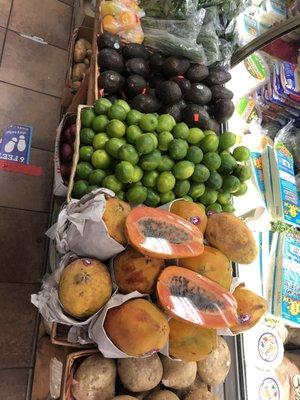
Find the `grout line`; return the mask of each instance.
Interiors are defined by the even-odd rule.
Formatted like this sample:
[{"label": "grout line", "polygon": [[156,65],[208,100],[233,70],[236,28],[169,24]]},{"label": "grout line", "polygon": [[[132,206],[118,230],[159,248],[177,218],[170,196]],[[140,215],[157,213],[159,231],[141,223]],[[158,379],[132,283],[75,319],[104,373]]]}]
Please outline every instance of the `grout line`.
[{"label": "grout line", "polygon": [[12,0],[10,7],[10,8],[6,25],[5,29],[5,33],[3,43],[2,50],[0,54],[0,67],[1,67],[4,51],[6,40],[8,29],[9,24],[12,11],[14,0]]},{"label": "grout line", "polygon": [[49,214],[50,210],[48,211],[35,210],[19,208],[15,207],[10,207],[2,205],[0,205],[0,211],[1,209],[1,208],[13,210],[25,211],[30,212],[45,214]]},{"label": "grout line", "polygon": [[31,149],[40,150],[38,151],[43,151],[54,154],[54,150],[52,150],[44,149],[39,147],[33,146],[31,146]]},{"label": "grout line", "polygon": [[33,89],[19,85],[9,82],[3,81],[5,80],[0,80],[0,83],[4,83],[9,85],[21,88],[27,90],[37,93],[45,95],[56,98],[57,99],[61,100],[61,96],[57,96],[47,93],[43,92]]},{"label": "grout line", "polygon": [[23,370],[21,369],[28,370],[32,370],[32,367],[0,367],[0,371],[7,370]]},{"label": "grout line", "polygon": [[60,1],[62,3],[63,3],[71,7],[72,8],[74,8],[74,2],[73,0],[73,4],[70,4],[63,0],[57,0]]}]

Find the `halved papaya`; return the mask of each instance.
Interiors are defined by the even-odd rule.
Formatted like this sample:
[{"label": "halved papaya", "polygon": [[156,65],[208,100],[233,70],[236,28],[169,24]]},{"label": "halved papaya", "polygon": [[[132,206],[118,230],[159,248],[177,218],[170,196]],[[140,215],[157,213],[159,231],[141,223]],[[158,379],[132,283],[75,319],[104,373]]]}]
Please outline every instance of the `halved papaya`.
[{"label": "halved papaya", "polygon": [[142,206],[133,209],[129,214],[126,220],[126,233],[130,244],[143,254],[156,258],[170,259],[179,258],[193,257],[202,253],[204,249],[203,240],[203,235],[196,226],[182,218],[165,210]]},{"label": "halved papaya", "polygon": [[237,303],[233,296],[219,285],[200,275],[195,272],[181,267],[171,266],[164,269],[158,279],[157,288],[157,293],[160,305],[165,311],[176,319],[207,328],[225,328],[237,323]]}]

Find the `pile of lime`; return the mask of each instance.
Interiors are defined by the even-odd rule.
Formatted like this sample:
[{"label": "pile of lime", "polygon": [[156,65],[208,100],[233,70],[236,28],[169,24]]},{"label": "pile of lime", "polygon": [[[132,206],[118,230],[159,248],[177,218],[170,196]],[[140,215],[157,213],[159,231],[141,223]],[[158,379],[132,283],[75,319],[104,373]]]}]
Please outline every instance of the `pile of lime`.
[{"label": "pile of lime", "polygon": [[106,97],[96,101],[93,108],[84,108],[81,113],[80,148],[73,193],[73,198],[80,198],[85,194],[99,187],[104,187],[113,191],[121,199],[136,204],[144,204],[155,207],[179,198],[183,198],[203,204],[207,210],[233,212],[232,196],[241,196],[247,192],[246,180],[250,178],[251,170],[243,163],[249,159],[250,151],[244,146],[235,147],[232,153],[228,150],[236,143],[236,135],[230,132],[225,132],[218,136],[211,130],[203,131],[198,128],[190,128],[183,122],[177,123],[171,115],[145,114],[131,108],[125,100],[117,100],[112,104]]}]

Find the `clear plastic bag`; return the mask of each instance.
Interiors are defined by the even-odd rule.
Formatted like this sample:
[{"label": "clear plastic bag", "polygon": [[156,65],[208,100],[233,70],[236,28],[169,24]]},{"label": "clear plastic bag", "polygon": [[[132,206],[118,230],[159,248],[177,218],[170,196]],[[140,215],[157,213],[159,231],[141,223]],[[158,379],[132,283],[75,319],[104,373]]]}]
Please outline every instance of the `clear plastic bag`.
[{"label": "clear plastic bag", "polygon": [[161,18],[166,19],[170,19],[183,20],[194,14],[197,10],[198,4],[198,0],[163,0],[165,1],[157,0],[142,0],[140,4],[143,9],[148,17]]},{"label": "clear plastic bag", "polygon": [[275,140],[281,141],[291,153],[293,157],[295,165],[297,171],[294,172],[296,172],[300,170],[300,129],[297,129],[294,125],[294,120],[291,120],[290,122],[281,129],[278,132],[275,138]]},{"label": "clear plastic bag", "polygon": [[214,21],[211,21],[201,27],[197,39],[197,43],[203,46],[207,61],[207,65],[211,65],[217,63],[222,59],[222,55],[220,47],[220,40],[216,32],[215,28]]}]

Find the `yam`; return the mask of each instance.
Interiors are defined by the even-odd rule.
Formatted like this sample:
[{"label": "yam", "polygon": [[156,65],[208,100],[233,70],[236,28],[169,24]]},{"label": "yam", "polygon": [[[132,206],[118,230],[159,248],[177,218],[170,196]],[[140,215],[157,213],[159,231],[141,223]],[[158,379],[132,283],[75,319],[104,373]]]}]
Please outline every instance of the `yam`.
[{"label": "yam", "polygon": [[74,63],[79,63],[83,61],[86,56],[87,49],[86,48],[83,43],[79,40],[78,40],[75,45],[74,50]]},{"label": "yam", "polygon": [[179,400],[179,397],[174,393],[168,390],[159,390],[151,394],[147,398],[147,400]]},{"label": "yam", "polygon": [[87,66],[83,63],[76,63],[78,64],[74,64],[72,71],[72,81],[82,81],[86,72],[87,72]]},{"label": "yam", "polygon": [[115,395],[116,367],[114,360],[105,358],[101,354],[96,354],[86,358],[77,369],[74,375],[74,378],[71,389],[73,395],[76,400],[87,400],[91,399],[96,400],[111,400]]},{"label": "yam", "polygon": [[87,50],[91,50],[92,48],[91,43],[87,40],[83,38],[79,38],[81,39],[78,39],[76,43],[80,43],[79,44],[84,46]]},{"label": "yam", "polygon": [[[229,371],[231,362],[231,358],[229,349],[227,343],[222,337],[218,337],[218,345],[216,349],[211,352],[206,359],[198,362],[197,365],[197,369],[201,380],[208,385],[213,386],[217,386],[223,383]],[[192,398],[187,400],[194,400]]]},{"label": "yam", "polygon": [[72,90],[76,91],[80,88],[81,84],[81,81],[73,81],[72,84]]},{"label": "yam", "polygon": [[163,367],[163,373],[162,382],[164,386],[169,387],[175,389],[182,389],[191,386],[195,380],[197,372],[197,363],[192,361],[193,362],[178,361],[172,360],[165,356],[161,356],[161,359]]},{"label": "yam", "polygon": [[124,387],[132,392],[140,392],[150,390],[156,387],[160,382],[162,378],[163,373],[163,369],[161,361],[158,355],[156,354],[146,358],[129,358],[119,359],[117,364],[118,366],[118,373]]},{"label": "yam", "polygon": [[185,400],[217,400],[219,399],[206,389],[205,388],[201,389],[197,389],[190,392],[184,399]]}]

